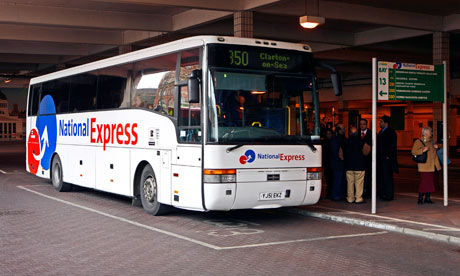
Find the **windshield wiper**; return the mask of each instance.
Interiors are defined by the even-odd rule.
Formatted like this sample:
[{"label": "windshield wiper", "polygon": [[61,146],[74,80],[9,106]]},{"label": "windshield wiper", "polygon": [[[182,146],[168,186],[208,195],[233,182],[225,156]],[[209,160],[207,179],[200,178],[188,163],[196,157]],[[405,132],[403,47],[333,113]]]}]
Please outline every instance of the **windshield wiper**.
[{"label": "windshield wiper", "polygon": [[309,146],[312,151],[312,152],[316,152],[317,148],[315,147],[311,141],[309,141],[308,143],[307,141],[307,146]]},{"label": "windshield wiper", "polygon": [[227,148],[226,151],[228,153],[245,145],[246,144],[238,144],[238,145]]}]

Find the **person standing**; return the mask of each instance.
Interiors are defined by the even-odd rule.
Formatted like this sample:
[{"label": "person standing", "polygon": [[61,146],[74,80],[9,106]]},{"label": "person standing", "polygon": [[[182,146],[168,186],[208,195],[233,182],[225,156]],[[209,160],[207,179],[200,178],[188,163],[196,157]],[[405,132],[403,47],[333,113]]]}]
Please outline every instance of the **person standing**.
[{"label": "person standing", "polygon": [[345,172],[343,151],[345,139],[345,128],[343,124],[337,124],[335,128],[335,132],[331,142],[330,161],[330,165],[333,171],[333,182],[331,192],[331,199],[336,201],[343,200],[345,196]]},{"label": "person standing", "polygon": [[345,161],[347,184],[347,199],[346,197],[348,203],[358,203],[356,204],[364,203],[363,196],[362,198],[365,173],[364,155],[362,151],[364,144],[364,140],[359,136],[360,134],[355,126],[350,129],[349,137],[346,143],[345,148]]},{"label": "person standing", "polygon": [[381,200],[388,201],[394,200],[394,187],[393,174],[394,172],[398,173],[397,154],[397,135],[394,129],[390,127],[391,122],[389,116],[383,115],[379,123],[381,128],[377,138],[377,193]]},{"label": "person standing", "polygon": [[372,157],[371,153],[372,139],[372,133],[368,126],[368,121],[365,119],[360,119],[360,135],[365,145],[363,145],[363,153],[364,159],[365,175],[364,180],[363,197],[371,197],[372,175]]},{"label": "person standing", "polygon": [[[429,203],[435,203],[430,199],[431,193],[435,191],[434,176],[434,171],[442,169],[436,152],[438,145],[433,143],[432,138],[432,130],[429,126],[425,126],[422,130],[421,138],[416,140],[413,145],[412,152],[413,155],[420,155],[424,152],[427,152],[427,159],[425,163],[417,163],[418,171],[420,174],[420,181],[418,190],[419,194],[418,200],[418,204]],[[423,197],[425,194],[425,199],[423,202]]]}]

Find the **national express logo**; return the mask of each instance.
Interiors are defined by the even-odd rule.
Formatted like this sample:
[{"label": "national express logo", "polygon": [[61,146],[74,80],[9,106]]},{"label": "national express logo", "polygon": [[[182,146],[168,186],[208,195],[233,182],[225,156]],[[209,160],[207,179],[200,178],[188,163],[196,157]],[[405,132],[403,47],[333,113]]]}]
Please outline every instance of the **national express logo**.
[{"label": "national express logo", "polygon": [[98,124],[96,118],[88,118],[81,122],[76,122],[72,119],[66,121],[61,119],[59,122],[59,133],[54,100],[49,94],[43,97],[40,103],[36,124],[30,131],[28,139],[28,166],[31,173],[36,174],[40,164],[44,170],[49,170],[52,156],[56,149],[57,136],[72,137],[88,137],[88,143],[95,144],[102,144],[104,152],[106,149],[106,145],[114,144],[123,145],[136,145],[138,142],[137,123],[129,123],[123,124],[119,123],[107,124]]},{"label": "national express logo", "polygon": [[251,163],[255,161],[256,155],[254,151],[252,150],[247,150],[244,155],[242,155],[239,159],[239,160],[241,164]]},{"label": "national express logo", "polygon": [[56,147],[57,133],[57,126],[55,105],[51,96],[47,95],[41,100],[39,107],[39,114],[51,114],[44,116],[37,116],[36,124],[29,134],[28,145],[28,165],[31,173],[36,174],[40,163],[44,170],[49,170],[52,155],[55,151]]},{"label": "national express logo", "polygon": [[240,156],[239,161],[242,164],[251,163],[255,161],[256,159],[267,160],[274,160],[290,162],[293,161],[302,161],[306,160],[306,156],[302,154],[298,155],[293,155],[281,153],[275,154],[268,154],[260,153],[256,154],[253,150],[247,150],[244,155]]}]

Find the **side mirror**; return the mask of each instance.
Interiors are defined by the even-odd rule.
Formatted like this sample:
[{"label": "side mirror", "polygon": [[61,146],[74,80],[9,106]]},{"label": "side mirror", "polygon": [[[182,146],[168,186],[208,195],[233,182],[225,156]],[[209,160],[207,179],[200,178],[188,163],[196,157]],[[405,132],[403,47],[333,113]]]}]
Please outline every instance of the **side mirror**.
[{"label": "side mirror", "polygon": [[200,84],[201,82],[201,70],[193,70],[191,75],[188,79],[188,99],[189,103],[199,103]]},{"label": "side mirror", "polygon": [[342,86],[341,79],[340,75],[336,72],[332,72],[331,75],[331,80],[334,91],[335,96],[341,96],[342,94]]}]

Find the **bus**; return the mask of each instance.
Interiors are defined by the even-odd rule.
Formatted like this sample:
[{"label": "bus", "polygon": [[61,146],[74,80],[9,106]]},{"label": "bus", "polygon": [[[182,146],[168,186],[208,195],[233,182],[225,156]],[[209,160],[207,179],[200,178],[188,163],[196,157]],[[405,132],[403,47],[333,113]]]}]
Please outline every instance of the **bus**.
[{"label": "bus", "polygon": [[27,107],[27,139],[26,170],[37,176],[50,179],[55,190],[62,192],[70,191],[75,185],[130,197],[152,215],[164,214],[170,206],[199,211],[273,208],[314,204],[319,200],[321,192],[321,156],[318,94],[316,88],[315,65],[309,45],[256,39],[210,36],[198,36],[184,39],[52,73],[31,79]]}]

